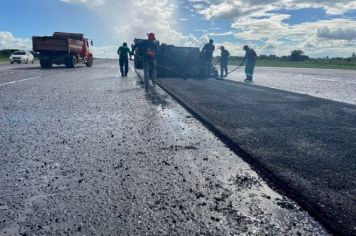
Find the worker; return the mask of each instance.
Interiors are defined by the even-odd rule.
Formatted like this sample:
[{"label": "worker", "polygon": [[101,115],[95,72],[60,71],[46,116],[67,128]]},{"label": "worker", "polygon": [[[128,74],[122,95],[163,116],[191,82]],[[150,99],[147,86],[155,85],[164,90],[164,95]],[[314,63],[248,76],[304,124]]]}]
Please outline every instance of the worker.
[{"label": "worker", "polygon": [[[221,77],[226,77],[228,74],[228,62],[230,54],[229,51],[224,48],[224,46],[221,46],[220,48],[221,52],[220,63],[220,69],[221,69],[220,73]],[[224,76],[224,72],[225,70],[225,74]]]},{"label": "worker", "polygon": [[156,61],[157,55],[157,48],[156,39],[154,33],[147,33],[148,39],[143,41],[142,44],[142,50],[144,54],[143,59],[144,74],[144,78],[145,88],[147,89],[149,86],[149,79],[151,79],[153,85],[155,85],[156,75],[157,59]]},{"label": "worker", "polygon": [[252,82],[254,70],[255,64],[256,66],[257,55],[255,51],[247,45],[246,44],[243,48],[244,51],[245,49],[245,56],[243,60],[240,65],[241,66],[246,62],[245,69],[246,79],[243,81],[248,82]]},{"label": "worker", "polygon": [[121,76],[124,77],[124,76],[126,77],[128,73],[128,58],[131,53],[129,48],[128,47],[126,42],[124,42],[122,46],[121,45],[117,51],[118,56],[119,54],[119,60]]},{"label": "worker", "polygon": [[202,53],[204,57],[206,65],[207,70],[210,74],[210,72],[213,66],[212,65],[213,51],[214,53],[215,48],[212,38],[211,40],[210,38],[209,43],[205,44],[202,50]]}]

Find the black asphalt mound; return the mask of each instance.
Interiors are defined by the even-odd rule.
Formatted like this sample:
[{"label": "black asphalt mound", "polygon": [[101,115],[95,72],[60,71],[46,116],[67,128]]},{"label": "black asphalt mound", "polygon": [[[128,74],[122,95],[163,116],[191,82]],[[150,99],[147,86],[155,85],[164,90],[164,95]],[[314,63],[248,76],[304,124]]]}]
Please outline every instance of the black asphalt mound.
[{"label": "black asphalt mound", "polygon": [[220,134],[226,142],[232,144],[240,155],[244,156],[266,176],[271,177],[273,182],[323,223],[332,231],[338,234],[356,234],[356,106],[289,92],[237,82],[212,80],[186,80],[170,78],[158,80],[160,85],[207,124]]}]

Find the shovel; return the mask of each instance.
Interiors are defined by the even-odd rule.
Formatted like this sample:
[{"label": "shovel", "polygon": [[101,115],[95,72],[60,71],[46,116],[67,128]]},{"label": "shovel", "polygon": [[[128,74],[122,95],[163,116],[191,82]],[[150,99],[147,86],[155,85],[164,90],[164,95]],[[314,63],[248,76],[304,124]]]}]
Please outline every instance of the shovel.
[{"label": "shovel", "polygon": [[[233,72],[241,67],[243,65],[239,65],[239,66],[233,69],[227,73],[224,77],[226,77]],[[217,77],[216,79],[220,80],[224,79],[222,77]]]}]

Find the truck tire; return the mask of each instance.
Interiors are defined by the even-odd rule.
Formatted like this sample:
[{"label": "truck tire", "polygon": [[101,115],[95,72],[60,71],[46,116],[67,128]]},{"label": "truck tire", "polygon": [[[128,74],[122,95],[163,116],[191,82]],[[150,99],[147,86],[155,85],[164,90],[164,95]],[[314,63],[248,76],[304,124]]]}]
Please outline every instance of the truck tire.
[{"label": "truck tire", "polygon": [[48,59],[40,59],[40,62],[41,68],[52,68],[52,60]]},{"label": "truck tire", "polygon": [[87,67],[91,67],[93,64],[93,57],[89,57],[86,63],[86,65]]},{"label": "truck tire", "polygon": [[67,56],[66,58],[65,56],[64,63],[67,68],[75,68],[75,67],[77,63],[77,58],[74,56]]}]

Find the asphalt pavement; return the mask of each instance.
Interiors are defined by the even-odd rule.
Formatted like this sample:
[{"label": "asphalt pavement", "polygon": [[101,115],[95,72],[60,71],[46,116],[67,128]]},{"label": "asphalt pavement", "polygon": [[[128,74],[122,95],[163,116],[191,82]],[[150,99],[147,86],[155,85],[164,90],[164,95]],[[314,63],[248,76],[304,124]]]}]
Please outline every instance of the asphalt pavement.
[{"label": "asphalt pavement", "polygon": [[328,235],[325,229],[295,202],[271,189],[252,168],[158,86],[145,90],[133,70],[126,79],[119,77],[117,61],[107,60],[97,60],[91,69],[84,66],[73,69],[58,67],[43,70],[37,65],[0,65],[0,235],[262,235]]},{"label": "asphalt pavement", "polygon": [[298,202],[332,231],[337,234],[356,235],[356,106],[348,104],[261,86],[254,84],[233,81],[229,80],[202,79],[161,78],[158,83],[203,122],[237,153],[250,163],[273,184]]}]

